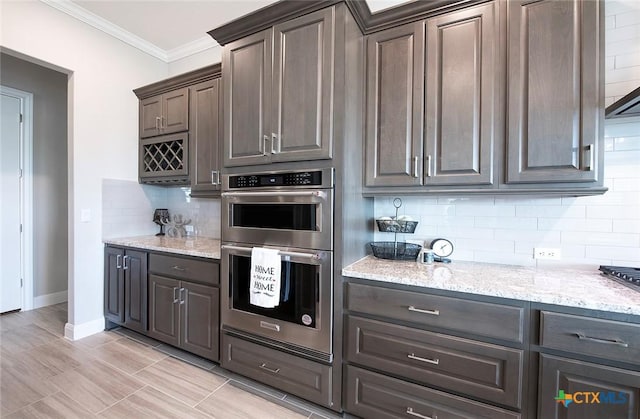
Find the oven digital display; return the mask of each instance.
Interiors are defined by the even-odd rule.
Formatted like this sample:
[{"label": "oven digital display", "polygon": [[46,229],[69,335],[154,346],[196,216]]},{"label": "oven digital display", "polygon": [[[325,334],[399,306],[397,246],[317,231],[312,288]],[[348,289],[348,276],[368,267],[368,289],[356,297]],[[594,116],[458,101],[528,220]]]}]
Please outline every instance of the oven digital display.
[{"label": "oven digital display", "polygon": [[272,176],[262,176],[258,179],[260,179],[260,185],[263,186],[267,185],[270,186],[282,186],[284,185],[283,178],[281,175],[276,175]]},{"label": "oven digital display", "polygon": [[250,188],[281,186],[318,186],[322,185],[322,171],[305,171],[301,172],[292,172],[272,174],[233,175],[229,177],[229,186],[231,189]]}]

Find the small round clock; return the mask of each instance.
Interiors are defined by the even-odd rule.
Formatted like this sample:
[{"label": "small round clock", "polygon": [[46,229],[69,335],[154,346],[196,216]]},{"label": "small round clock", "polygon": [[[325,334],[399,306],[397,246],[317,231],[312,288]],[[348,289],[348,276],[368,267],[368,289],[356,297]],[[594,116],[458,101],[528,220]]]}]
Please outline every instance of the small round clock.
[{"label": "small round clock", "polygon": [[445,258],[449,256],[453,253],[453,244],[449,240],[442,238],[437,238],[431,242],[430,246],[434,253],[438,258]]}]

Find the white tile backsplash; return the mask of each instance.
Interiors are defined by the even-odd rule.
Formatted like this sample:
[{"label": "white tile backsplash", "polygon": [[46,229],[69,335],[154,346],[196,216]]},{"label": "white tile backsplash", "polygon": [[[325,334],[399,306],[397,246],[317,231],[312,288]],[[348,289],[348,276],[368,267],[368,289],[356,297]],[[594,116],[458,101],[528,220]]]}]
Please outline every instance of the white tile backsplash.
[{"label": "white tile backsplash", "polygon": [[190,219],[198,235],[214,238],[220,238],[220,199],[199,199],[189,197],[190,189],[186,187],[169,187],[149,185],[142,185],[136,182],[110,179],[103,179],[102,201],[103,205],[102,234],[103,238],[123,237],[154,234],[159,231],[159,227],[152,221],[155,208],[167,208],[172,216],[180,213],[185,219]]}]

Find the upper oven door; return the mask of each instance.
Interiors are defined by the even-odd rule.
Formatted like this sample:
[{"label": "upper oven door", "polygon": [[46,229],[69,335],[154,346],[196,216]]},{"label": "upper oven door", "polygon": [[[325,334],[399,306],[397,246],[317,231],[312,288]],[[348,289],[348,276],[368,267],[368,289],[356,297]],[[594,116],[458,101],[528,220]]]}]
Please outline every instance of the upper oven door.
[{"label": "upper oven door", "polygon": [[333,189],[298,189],[292,190],[231,191],[222,193],[222,237],[225,242],[236,242],[265,245],[287,246],[310,249],[333,250]]}]

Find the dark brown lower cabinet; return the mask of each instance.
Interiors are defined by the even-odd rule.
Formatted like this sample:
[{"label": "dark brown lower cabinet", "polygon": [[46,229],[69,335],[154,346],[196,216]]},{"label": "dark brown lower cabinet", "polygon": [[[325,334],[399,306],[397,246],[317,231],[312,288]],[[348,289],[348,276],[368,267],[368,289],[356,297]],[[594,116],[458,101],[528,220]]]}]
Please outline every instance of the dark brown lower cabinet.
[{"label": "dark brown lower cabinet", "polygon": [[217,361],[219,357],[219,290],[214,287],[196,284],[156,275],[149,274],[149,328],[148,335],[156,339],[211,360]]},{"label": "dark brown lower cabinet", "polygon": [[601,365],[543,354],[541,354],[541,372],[539,386],[539,396],[538,417],[546,419],[638,419],[640,415],[640,372]]},{"label": "dark brown lower cabinet", "polygon": [[457,396],[390,377],[353,366],[347,365],[344,388],[345,400],[345,410],[366,419],[411,418],[455,419],[468,418],[517,419],[521,417],[519,413],[512,412]]},{"label": "dark brown lower cabinet", "polygon": [[146,333],[147,327],[147,252],[139,251],[117,247],[107,246],[105,251],[104,311],[106,320],[139,332]]},{"label": "dark brown lower cabinet", "polygon": [[222,334],[222,347],[221,366],[225,368],[305,399],[327,407],[332,407],[331,388],[333,367],[299,357],[225,334]]}]

